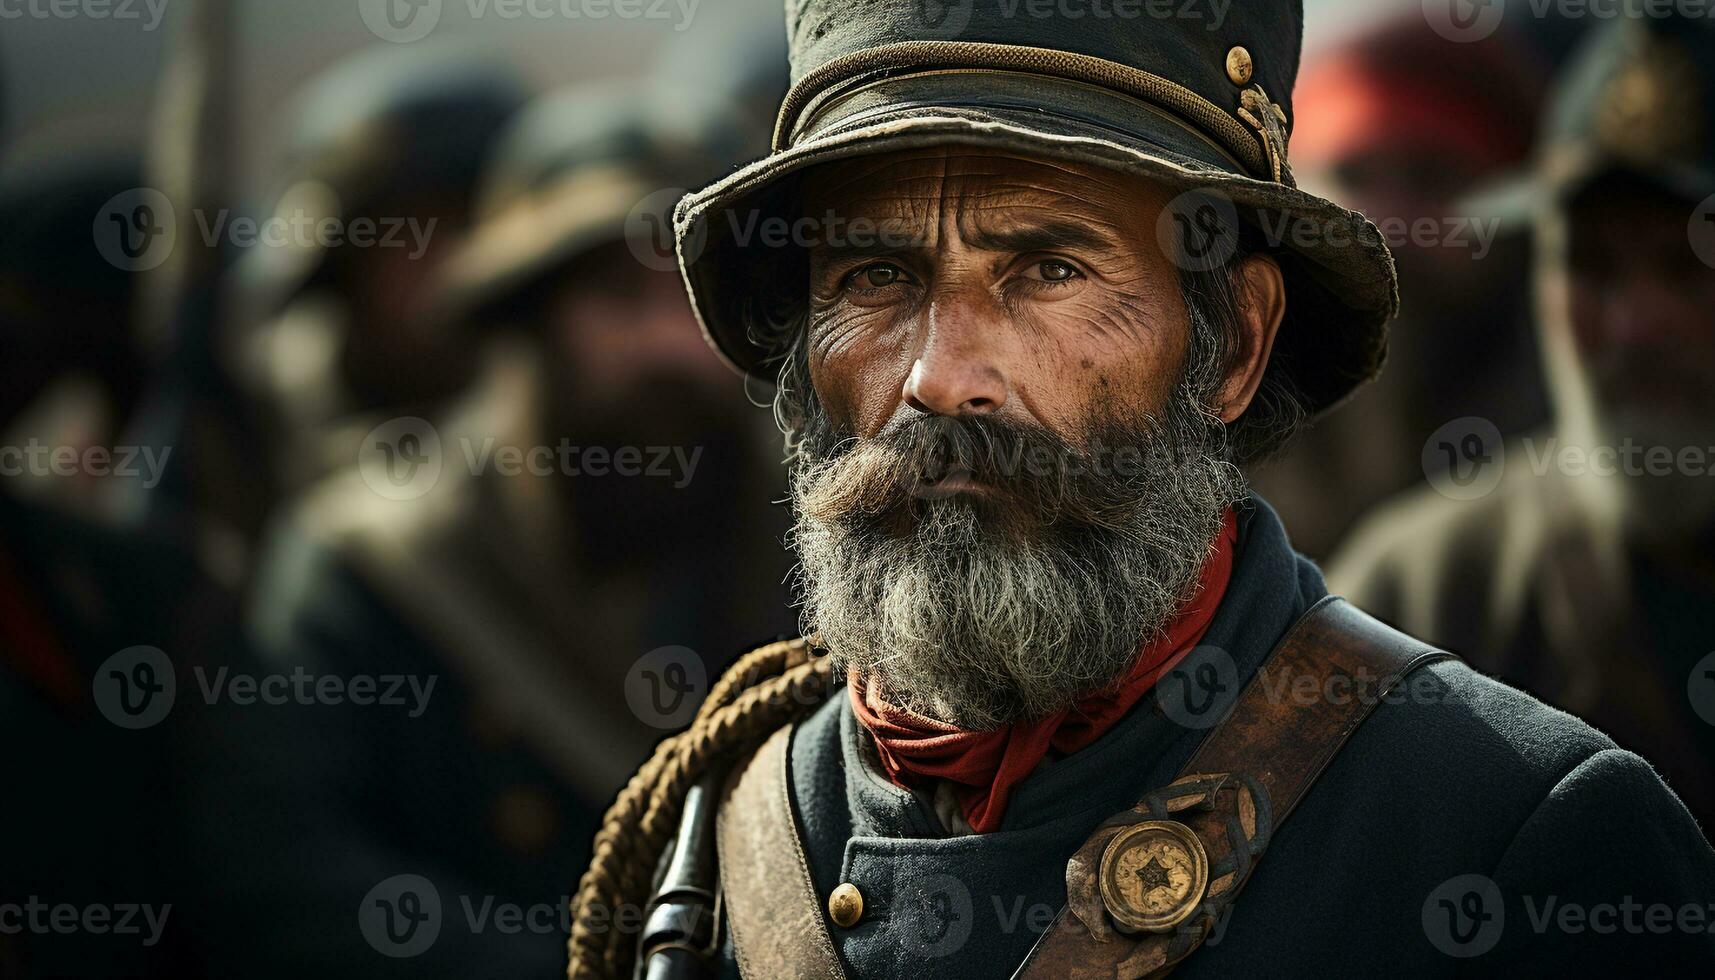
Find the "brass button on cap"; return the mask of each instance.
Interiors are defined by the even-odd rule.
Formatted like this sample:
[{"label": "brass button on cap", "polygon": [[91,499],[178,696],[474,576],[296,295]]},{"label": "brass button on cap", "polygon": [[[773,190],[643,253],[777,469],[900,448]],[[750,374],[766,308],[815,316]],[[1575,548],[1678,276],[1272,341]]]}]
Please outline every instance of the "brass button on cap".
[{"label": "brass button on cap", "polygon": [[850,928],[858,923],[863,914],[864,900],[861,892],[853,883],[847,882],[839,885],[831,893],[828,900],[828,909],[830,917],[835,924],[842,928]]},{"label": "brass button on cap", "polygon": [[1229,52],[1226,63],[1227,71],[1230,79],[1235,85],[1244,86],[1250,83],[1254,75],[1254,61],[1248,49],[1242,46],[1235,46]]}]

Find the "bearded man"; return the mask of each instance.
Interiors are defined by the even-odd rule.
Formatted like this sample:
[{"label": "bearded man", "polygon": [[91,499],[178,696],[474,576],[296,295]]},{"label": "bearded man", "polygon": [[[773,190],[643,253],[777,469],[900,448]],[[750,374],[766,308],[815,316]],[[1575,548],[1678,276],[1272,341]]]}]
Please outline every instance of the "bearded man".
[{"label": "bearded man", "polygon": [[[793,506],[806,639],[756,650],[714,689],[689,731],[662,744],[611,808],[576,898],[570,976],[1033,977],[1448,975],[1466,970],[1580,973],[1642,956],[1669,973],[1715,961],[1705,904],[1715,892],[1715,854],[1649,765],[1589,728],[1334,600],[1238,470],[1378,371],[1395,296],[1392,261],[1370,223],[1294,188],[1286,150],[1303,12],[1296,1],[1250,5],[1219,27],[1184,19],[1037,17],[978,6],[930,24],[917,3],[845,5],[807,0],[788,6],[795,84],[781,111],[774,155],[686,199],[676,215],[680,256],[695,307],[715,348],[750,376],[777,382],[776,410],[793,450]],[[1622,908],[1634,923],[1583,927]]]}]

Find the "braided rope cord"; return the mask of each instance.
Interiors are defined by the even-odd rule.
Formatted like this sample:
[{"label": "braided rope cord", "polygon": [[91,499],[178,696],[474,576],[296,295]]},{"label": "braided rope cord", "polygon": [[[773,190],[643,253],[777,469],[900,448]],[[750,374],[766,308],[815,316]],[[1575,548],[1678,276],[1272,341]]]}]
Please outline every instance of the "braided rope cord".
[{"label": "braided rope cord", "polygon": [[658,862],[676,831],[689,788],[718,761],[731,759],[761,743],[769,734],[807,714],[826,699],[831,689],[828,658],[812,655],[812,642],[801,639],[766,645],[742,657],[711,690],[688,730],[663,740],[610,806],[594,841],[592,862],[581,879],[572,906],[573,922],[569,944],[568,980],[623,980],[630,975],[637,952],[635,935],[614,925],[614,912],[629,907],[643,909],[650,897]]}]

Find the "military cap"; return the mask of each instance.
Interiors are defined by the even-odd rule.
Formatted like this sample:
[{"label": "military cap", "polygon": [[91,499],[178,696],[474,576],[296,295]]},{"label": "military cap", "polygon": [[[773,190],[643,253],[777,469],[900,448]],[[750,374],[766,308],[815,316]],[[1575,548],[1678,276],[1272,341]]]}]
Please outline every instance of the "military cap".
[{"label": "military cap", "polygon": [[[415,197],[438,200],[460,211],[467,209],[493,143],[527,99],[527,90],[511,70],[482,60],[439,56],[429,52],[402,53],[390,50],[360,54],[322,74],[299,98],[300,108],[283,154],[289,171],[274,214],[291,221],[377,217],[376,208],[396,208]],[[330,270],[328,249],[317,247],[250,249],[240,273],[255,315],[268,315],[307,289],[323,284]]]},{"label": "military cap", "polygon": [[619,83],[593,83],[544,94],[523,110],[499,141],[478,193],[477,224],[468,242],[450,258],[436,306],[438,316],[451,324],[484,321],[518,301],[528,301],[534,288],[593,248],[625,240],[642,260],[663,262],[663,269],[672,269],[670,209],[684,189],[720,172],[697,133],[669,125],[647,88]]},{"label": "military cap", "polygon": [[752,342],[744,314],[752,284],[742,267],[776,258],[744,231],[756,215],[790,217],[797,182],[810,167],[860,156],[938,145],[984,147],[1102,166],[1189,195],[1183,200],[1218,201],[1237,243],[1239,226],[1296,230],[1266,244],[1279,259],[1288,283],[1288,308],[1268,371],[1282,374],[1312,412],[1330,407],[1378,372],[1385,357],[1386,325],[1399,305],[1393,260],[1377,228],[1360,215],[1297,188],[1290,165],[1291,100],[1301,52],[1303,15],[1300,0],[1237,4],[1223,18],[1187,16],[1182,4],[1110,4],[1108,16],[1069,17],[1056,5],[1007,0],[870,0],[788,0],[787,21],[793,84],[780,110],[770,155],[681,201],[675,219],[679,255],[693,304],[710,342],[738,370],[766,379],[779,353]]}]

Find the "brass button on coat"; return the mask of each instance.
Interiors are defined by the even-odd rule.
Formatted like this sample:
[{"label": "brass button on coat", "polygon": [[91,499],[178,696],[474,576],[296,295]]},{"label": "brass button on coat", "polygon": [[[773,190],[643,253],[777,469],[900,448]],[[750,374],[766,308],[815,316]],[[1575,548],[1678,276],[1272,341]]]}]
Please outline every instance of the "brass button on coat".
[{"label": "brass button on coat", "polygon": [[1230,79],[1235,85],[1244,86],[1250,83],[1254,74],[1254,64],[1253,59],[1248,49],[1242,46],[1236,46],[1230,50],[1227,59],[1227,71]]},{"label": "brass button on coat", "polygon": [[864,900],[861,892],[853,883],[846,882],[836,887],[829,896],[828,907],[830,917],[835,924],[842,928],[849,928],[857,924],[863,915]]}]

